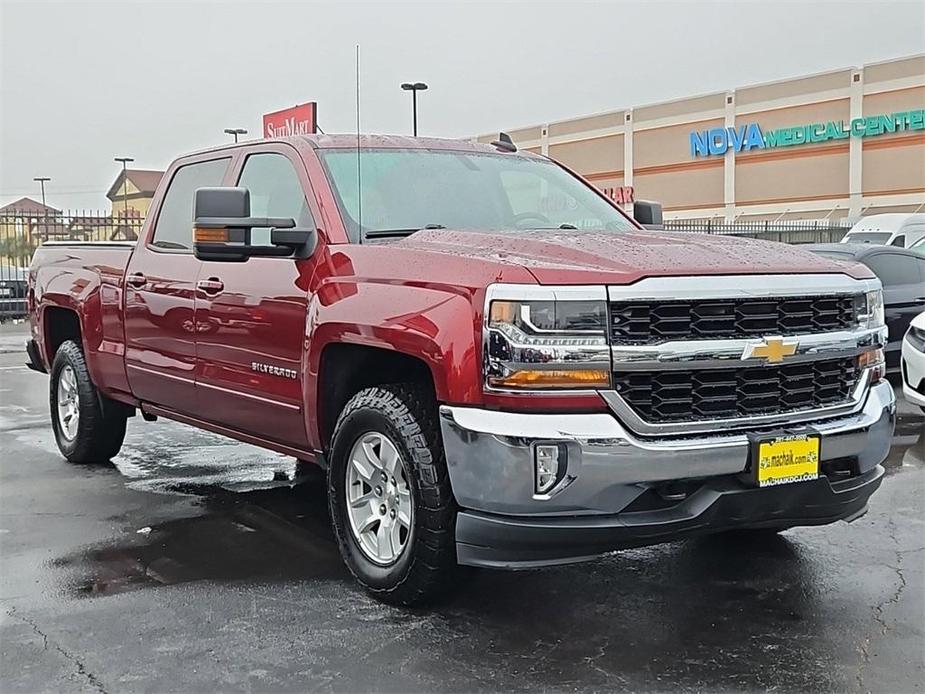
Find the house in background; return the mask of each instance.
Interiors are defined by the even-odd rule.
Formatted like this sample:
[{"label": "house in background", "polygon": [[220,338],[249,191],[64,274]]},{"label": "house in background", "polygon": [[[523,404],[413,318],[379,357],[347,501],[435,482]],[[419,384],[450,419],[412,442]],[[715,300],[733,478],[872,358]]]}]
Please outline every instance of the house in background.
[{"label": "house in background", "polygon": [[27,197],[23,197],[0,208],[0,240],[18,236],[29,240],[37,231],[55,230],[61,223],[61,210],[52,207]]},{"label": "house in background", "polygon": [[117,177],[110,187],[106,195],[112,205],[112,216],[117,218],[126,216],[126,207],[130,219],[144,219],[148,210],[156,189],[164,173],[160,171],[133,169],[127,169],[124,174],[120,171]]},{"label": "house in background", "polygon": [[0,265],[18,267],[27,267],[32,251],[40,241],[54,235],[63,229],[59,210],[27,197],[23,197],[0,208]]},{"label": "house in background", "polygon": [[45,205],[28,197],[23,197],[0,208],[0,216],[8,217],[33,218],[42,217],[46,215],[51,216],[62,213],[58,209]]}]

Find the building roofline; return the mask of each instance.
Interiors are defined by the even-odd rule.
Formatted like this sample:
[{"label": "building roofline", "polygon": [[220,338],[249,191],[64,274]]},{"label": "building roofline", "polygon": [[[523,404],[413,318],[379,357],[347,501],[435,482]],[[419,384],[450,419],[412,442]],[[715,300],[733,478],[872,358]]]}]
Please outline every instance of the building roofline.
[{"label": "building roofline", "polygon": [[[605,110],[577,115],[567,118],[532,124],[506,128],[508,132],[553,126],[596,117],[619,114],[656,106],[664,106],[714,96],[733,94],[740,90],[766,87],[806,79],[810,79],[852,70],[862,70],[868,67],[877,66],[919,58],[925,58],[925,53],[917,53],[863,64],[859,66],[846,66],[823,70],[817,72],[787,77],[766,81],[740,85],[726,90],[704,92],[665,100],[644,103],[633,106]],[[471,137],[477,138],[484,137],[489,133],[483,133]]]}]

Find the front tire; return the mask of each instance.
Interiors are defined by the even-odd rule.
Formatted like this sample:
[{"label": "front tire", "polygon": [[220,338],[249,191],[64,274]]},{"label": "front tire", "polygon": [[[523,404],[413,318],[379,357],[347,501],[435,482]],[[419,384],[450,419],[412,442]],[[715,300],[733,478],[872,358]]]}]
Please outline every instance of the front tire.
[{"label": "front tire", "polygon": [[457,509],[451,491],[433,397],[415,385],[401,384],[364,389],[352,397],[339,416],[332,441],[328,480],[330,514],[340,551],[351,573],[373,596],[384,602],[408,606],[429,603],[453,586],[456,572],[455,523]]},{"label": "front tire", "polygon": [[63,456],[71,463],[91,463],[108,461],[119,452],[125,435],[127,416],[116,403],[105,402],[91,381],[82,350],[74,341],[69,340],[62,343],[58,349],[52,364],[49,395],[52,424],[57,444]]}]

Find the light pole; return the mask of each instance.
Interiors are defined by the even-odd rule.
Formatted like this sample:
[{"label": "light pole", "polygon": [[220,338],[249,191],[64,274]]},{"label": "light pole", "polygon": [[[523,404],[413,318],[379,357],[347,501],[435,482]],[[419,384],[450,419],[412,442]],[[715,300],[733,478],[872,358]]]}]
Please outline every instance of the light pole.
[{"label": "light pole", "polygon": [[423,91],[428,89],[428,85],[421,82],[414,83],[401,83],[401,89],[412,92],[413,108],[413,135],[417,138],[417,105],[416,96],[418,91]]},{"label": "light pole", "polygon": [[40,183],[41,191],[41,195],[42,203],[43,207],[46,207],[45,186],[45,182],[52,180],[50,177],[35,177],[33,180]]},{"label": "light pole", "polygon": [[237,143],[238,141],[238,136],[241,135],[247,134],[248,130],[241,128],[224,128],[224,133],[234,136],[234,142]]},{"label": "light pole", "polygon": [[122,163],[123,171],[123,191],[124,213],[127,225],[128,221],[127,181],[127,163],[134,162],[134,159],[129,157],[115,157],[114,161]]}]

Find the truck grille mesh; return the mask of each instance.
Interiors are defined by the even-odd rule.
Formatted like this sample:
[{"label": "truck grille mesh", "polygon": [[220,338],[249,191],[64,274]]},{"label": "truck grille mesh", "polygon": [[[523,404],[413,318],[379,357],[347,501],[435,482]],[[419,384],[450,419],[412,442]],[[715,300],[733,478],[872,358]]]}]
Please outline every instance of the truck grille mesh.
[{"label": "truck grille mesh", "polygon": [[855,326],[860,297],[846,296],[829,297],[809,297],[726,299],[708,299],[692,301],[636,301],[614,302],[610,304],[610,331],[613,344],[650,344],[669,340],[762,337],[769,335],[789,335],[831,332]]},{"label": "truck grille mesh", "polygon": [[847,402],[858,379],[859,371],[855,357],[773,366],[759,366],[695,370],[670,370],[655,372],[618,372],[614,374],[615,389],[643,420],[653,423],[660,423],[770,415],[823,407]]}]

